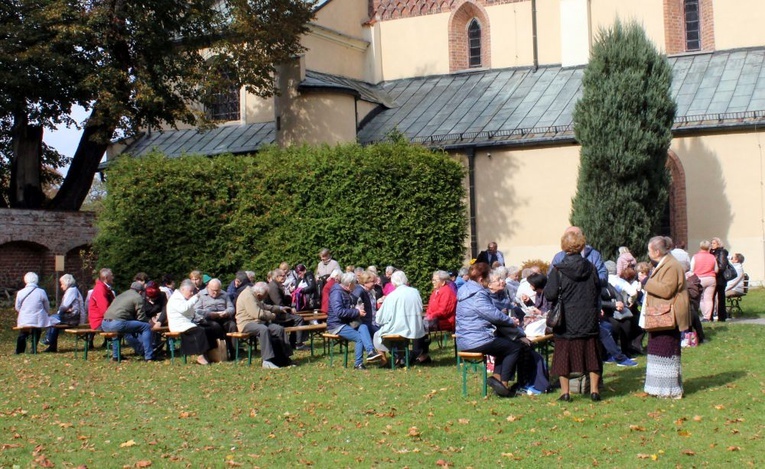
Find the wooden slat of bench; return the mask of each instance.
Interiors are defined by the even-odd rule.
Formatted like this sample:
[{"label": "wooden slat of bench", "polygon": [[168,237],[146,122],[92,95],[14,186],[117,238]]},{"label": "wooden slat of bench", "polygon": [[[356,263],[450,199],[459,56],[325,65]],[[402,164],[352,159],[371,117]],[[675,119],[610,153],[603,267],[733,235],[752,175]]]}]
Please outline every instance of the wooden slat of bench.
[{"label": "wooden slat of bench", "polygon": [[102,331],[101,330],[93,329],[68,328],[63,331],[67,333],[79,335],[85,335],[90,334],[101,333]]},{"label": "wooden slat of bench", "polygon": [[295,326],[285,327],[285,331],[289,333],[292,332],[300,332],[298,331],[307,332],[316,332],[323,331],[327,329],[326,322],[321,324],[315,324],[300,326]]},{"label": "wooden slat of bench", "polygon": [[250,338],[252,334],[248,332],[230,332],[226,334],[228,335],[226,336],[237,339],[245,339]]}]

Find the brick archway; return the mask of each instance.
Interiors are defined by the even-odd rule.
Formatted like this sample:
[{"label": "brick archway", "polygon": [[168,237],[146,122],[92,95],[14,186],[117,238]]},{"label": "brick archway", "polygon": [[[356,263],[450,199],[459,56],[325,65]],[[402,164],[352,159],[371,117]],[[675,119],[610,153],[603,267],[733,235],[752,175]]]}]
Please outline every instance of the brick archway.
[{"label": "brick archway", "polygon": [[490,25],[487,13],[481,5],[470,0],[466,0],[451,15],[449,21],[449,63],[451,72],[469,69],[468,26],[474,18],[481,27],[481,68],[490,68],[491,56]]},{"label": "brick archway", "polygon": [[671,179],[668,202],[669,206],[671,238],[674,240],[676,245],[682,243],[687,249],[688,235],[687,202],[686,183],[686,176],[681,161],[673,151],[669,150],[666,166],[670,173]]}]

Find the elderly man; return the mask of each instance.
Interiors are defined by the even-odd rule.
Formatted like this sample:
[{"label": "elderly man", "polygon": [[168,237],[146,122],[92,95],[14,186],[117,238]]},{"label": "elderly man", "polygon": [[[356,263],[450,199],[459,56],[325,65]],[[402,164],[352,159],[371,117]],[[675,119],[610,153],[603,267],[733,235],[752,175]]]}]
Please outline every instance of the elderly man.
[{"label": "elderly man", "polygon": [[[199,300],[195,306],[195,310],[196,314],[202,316],[209,322],[214,322],[220,325],[225,332],[236,332],[237,328],[235,316],[234,304],[229,296],[222,291],[222,284],[219,279],[213,278],[208,282],[206,287],[199,292]],[[227,352],[230,360],[234,360],[235,350],[233,342],[231,338],[226,335]]]},{"label": "elderly man", "polygon": [[[124,335],[126,341],[135,351],[139,355],[143,355],[147,362],[154,360],[151,339],[151,326],[146,320],[143,308],[144,300],[142,293],[145,287],[139,282],[133,282],[130,289],[117,296],[106,311],[102,324],[103,332],[116,332]],[[112,361],[118,361],[118,342],[113,340],[113,356]]]},{"label": "elderly man", "polygon": [[[265,299],[266,304],[284,307],[272,322],[286,327],[295,326],[301,326],[305,325],[304,319],[300,316],[292,313],[291,304],[291,298],[284,293],[282,285],[287,274],[281,269],[277,269],[273,271],[271,280],[268,284],[268,295]],[[303,350],[310,348],[304,344],[303,332],[299,332],[290,334],[290,344],[294,349]]]},{"label": "elderly man", "polygon": [[404,272],[400,270],[392,273],[391,282],[395,288],[385,299],[376,316],[376,322],[381,326],[374,336],[374,342],[375,348],[384,352],[390,350],[390,345],[383,340],[381,336],[390,335],[398,335],[410,339],[420,339],[426,334],[424,327],[422,315],[423,305],[419,291],[407,285],[408,280]]},{"label": "elderly man", "polygon": [[490,242],[488,245],[486,250],[480,252],[475,262],[483,262],[487,263],[491,268],[495,267],[495,262],[499,266],[504,266],[505,264],[504,256],[502,252],[498,251],[498,247],[496,242]]},{"label": "elderly man", "polygon": [[[427,331],[443,331],[454,332],[455,328],[455,320],[457,301],[456,293],[446,284],[451,278],[450,273],[440,270],[433,273],[432,280],[433,290],[429,299],[425,319],[425,327]],[[433,362],[429,355],[430,336],[426,334],[422,338],[414,340],[413,353],[417,364],[424,364]]]},{"label": "elderly man", "polygon": [[239,295],[236,306],[236,323],[239,331],[253,334],[257,334],[261,351],[262,367],[267,369],[278,368],[291,365],[292,350],[289,345],[287,335],[283,327],[273,322],[277,315],[285,313],[288,308],[276,305],[266,305],[263,301],[268,295],[268,285],[263,282],[258,282],[254,286],[246,288]]},{"label": "elderly man", "polygon": [[332,254],[329,249],[323,248],[319,253],[320,261],[317,266],[316,271],[316,279],[324,278],[328,277],[334,269],[341,269],[341,268],[338,262],[332,258]]}]

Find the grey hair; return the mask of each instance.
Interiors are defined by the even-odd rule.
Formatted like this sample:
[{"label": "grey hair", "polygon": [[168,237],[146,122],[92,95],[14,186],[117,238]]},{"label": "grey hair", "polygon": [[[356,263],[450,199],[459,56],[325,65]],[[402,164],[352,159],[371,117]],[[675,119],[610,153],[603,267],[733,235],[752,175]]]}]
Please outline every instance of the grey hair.
[{"label": "grey hair", "polygon": [[521,273],[521,277],[524,279],[526,278],[534,272],[531,268],[524,268]]},{"label": "grey hair", "polygon": [[367,270],[376,274],[378,273],[377,267],[375,265],[371,265],[369,266],[368,266]]},{"label": "grey hair", "polygon": [[245,271],[245,273],[248,278],[251,282],[254,282],[255,278],[256,275],[254,271],[248,271]]},{"label": "grey hair", "polygon": [[190,279],[186,278],[181,283],[179,287],[179,289],[183,290],[184,289],[193,291],[196,287],[195,283]]},{"label": "grey hair", "polygon": [[25,284],[29,285],[30,284],[37,284],[39,280],[38,275],[33,272],[29,272],[24,275],[24,280]]},{"label": "grey hair", "polygon": [[408,283],[408,280],[406,275],[403,271],[399,270],[398,270],[392,274],[390,279],[391,283],[397,287]]},{"label": "grey hair", "polygon": [[396,271],[395,267],[391,265],[388,265],[385,269],[385,271],[386,275],[390,275],[394,272]]},{"label": "grey hair", "polygon": [[329,278],[333,278],[337,281],[339,281],[343,274],[343,272],[341,269],[337,268],[336,268],[330,273]]},{"label": "grey hair", "polygon": [[331,251],[329,249],[325,248],[324,248],[319,251],[319,256],[327,255],[331,255]]},{"label": "grey hair", "polygon": [[519,273],[520,270],[518,266],[513,266],[515,265],[507,267],[508,275],[508,277],[512,277]]},{"label": "grey hair", "polygon": [[618,248],[618,253],[621,254],[630,253],[630,252],[629,248],[625,246],[622,246]]},{"label": "grey hair", "polygon": [[707,240],[702,240],[699,245],[701,250],[708,251],[709,251],[711,243]]},{"label": "grey hair", "polygon": [[433,273],[433,276],[437,277],[441,281],[445,282],[450,281],[451,277],[448,272],[442,270],[438,270]]},{"label": "grey hair", "polygon": [[286,273],[284,271],[284,270],[278,268],[272,271],[272,277],[281,276],[286,275]]},{"label": "grey hair", "polygon": [[710,240],[718,243],[719,248],[724,248],[724,245],[722,241],[719,237],[714,237]]},{"label": "grey hair", "polygon": [[222,282],[218,279],[217,278],[213,278],[207,283],[207,287],[209,288],[211,284],[217,284],[218,286],[222,286]]},{"label": "grey hair", "polygon": [[508,270],[505,266],[500,266],[492,270],[497,272],[500,276],[502,280],[505,280],[508,276]]},{"label": "grey hair", "polygon": [[106,279],[108,276],[113,275],[112,270],[109,268],[102,268],[99,272],[99,278],[102,280]]},{"label": "grey hair", "polygon": [[256,296],[260,296],[265,295],[268,291],[268,285],[264,282],[256,282],[252,288],[253,292]]},{"label": "grey hair", "polygon": [[657,250],[662,256],[666,255],[669,251],[667,242],[667,238],[662,236],[654,236],[649,240],[648,247]]},{"label": "grey hair", "polygon": [[465,267],[463,267],[459,269],[458,273],[458,277],[463,277],[469,273],[469,268]]},{"label": "grey hair", "polygon": [[77,283],[76,282],[75,278],[70,274],[65,274],[61,276],[59,280],[64,283],[67,287],[68,288],[73,286]]},{"label": "grey hair", "polygon": [[352,272],[346,272],[341,275],[340,281],[341,285],[345,286],[349,286],[357,282],[356,274]]},{"label": "grey hair", "polygon": [[488,277],[488,279],[491,283],[491,281],[500,280],[504,280],[504,278],[501,271],[497,268],[490,270]]}]

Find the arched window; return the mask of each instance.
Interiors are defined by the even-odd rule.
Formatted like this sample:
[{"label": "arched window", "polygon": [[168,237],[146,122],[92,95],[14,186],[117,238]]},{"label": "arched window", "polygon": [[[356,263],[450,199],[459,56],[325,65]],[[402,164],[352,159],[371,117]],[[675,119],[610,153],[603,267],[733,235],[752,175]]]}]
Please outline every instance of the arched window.
[{"label": "arched window", "polygon": [[478,21],[474,17],[469,24],[468,29],[468,60],[470,68],[482,67],[481,54],[481,27]]},{"label": "arched window", "polygon": [[209,71],[210,75],[208,91],[204,98],[204,102],[205,114],[208,119],[215,121],[231,121],[240,119],[240,88],[233,66],[219,57],[209,60],[210,67]]},{"label": "arched window", "polygon": [[713,0],[663,0],[664,16],[665,43],[666,53],[670,55],[688,52],[705,51],[715,51],[714,16]]}]

